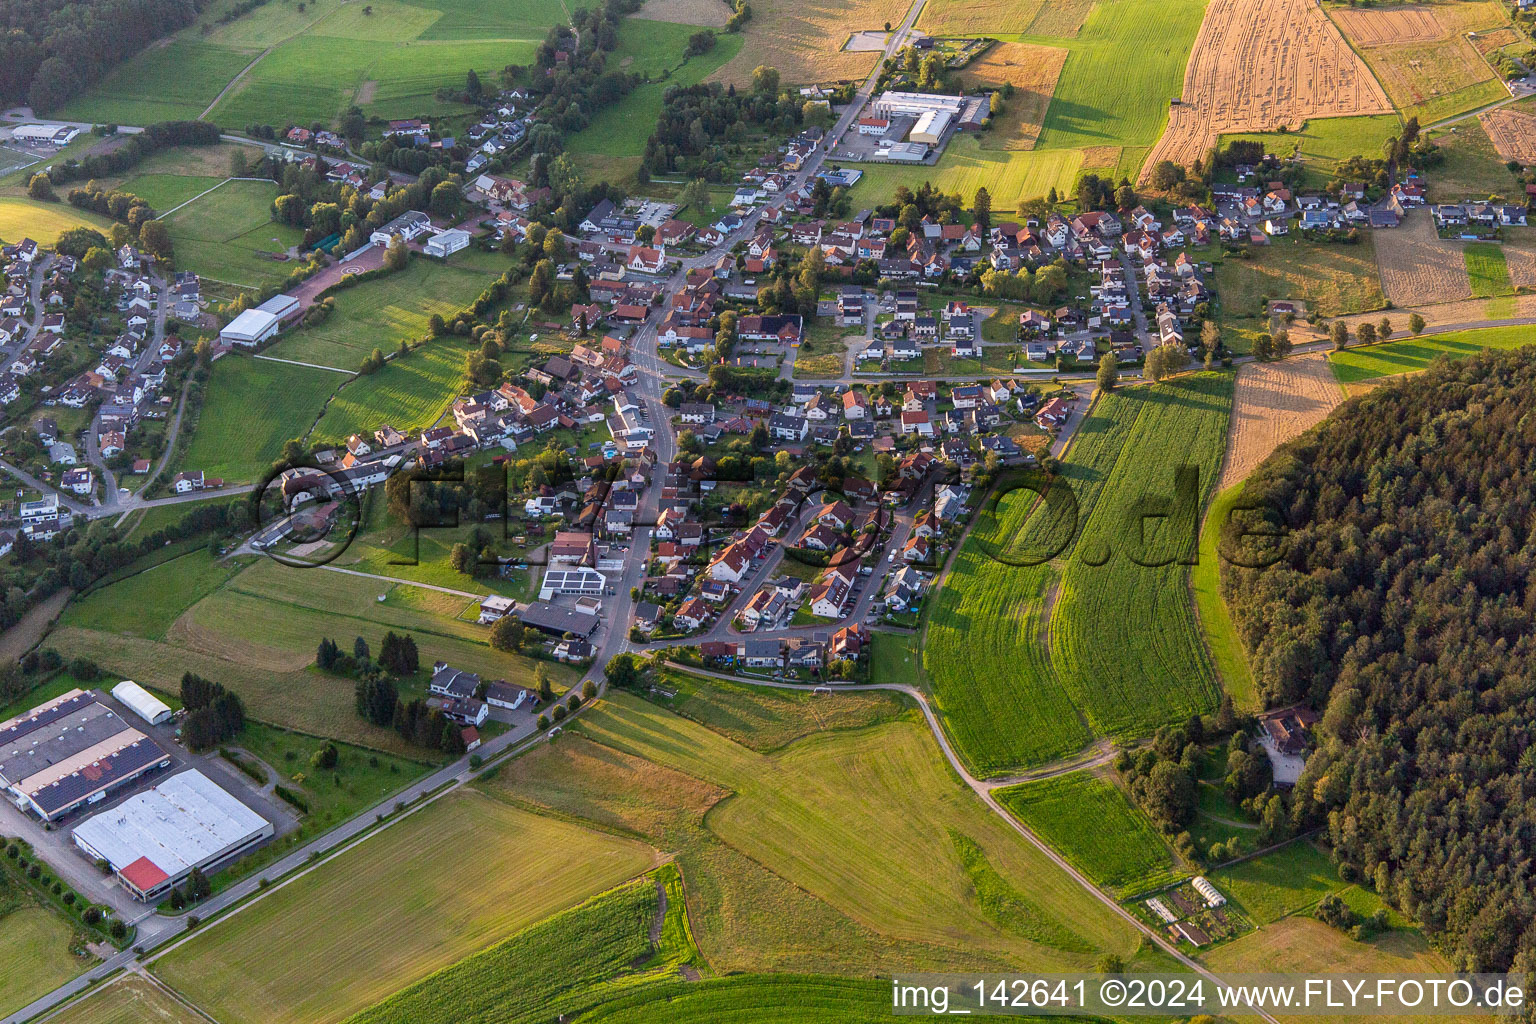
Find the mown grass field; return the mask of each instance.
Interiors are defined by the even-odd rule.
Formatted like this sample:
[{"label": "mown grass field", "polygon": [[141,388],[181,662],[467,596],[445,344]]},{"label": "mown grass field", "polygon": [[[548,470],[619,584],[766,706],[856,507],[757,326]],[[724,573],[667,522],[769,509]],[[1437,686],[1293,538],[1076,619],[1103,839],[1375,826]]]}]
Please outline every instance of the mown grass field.
[{"label": "mown grass field", "polygon": [[1463,245],[1463,255],[1474,298],[1482,298],[1508,294],[1511,290],[1510,275],[1502,245],[1494,243],[1473,243]]},{"label": "mown grass field", "polygon": [[[1151,0],[1121,0],[1095,6],[1074,38],[1064,44],[1072,51],[1063,69],[1038,144],[1039,149],[1083,148],[1110,145],[1145,147],[1155,144],[1166,122],[1168,100],[1180,94],[1187,59],[1204,15],[1205,0],[1176,0],[1167,4]],[[1156,24],[1156,32],[1146,30]]]},{"label": "mown grass field", "polygon": [[316,425],[312,440],[342,442],[354,432],[368,436],[386,422],[407,434],[435,424],[465,387],[466,356],[477,348],[469,340],[446,335],[403,357],[395,357],[376,373],[355,378],[339,390]]},{"label": "mown grass field", "polygon": [[265,353],[275,357],[354,371],[377,347],[387,354],[395,352],[402,340],[416,341],[426,336],[431,315],[435,313],[448,317],[469,305],[494,278],[492,274],[424,258],[413,259],[405,270],[334,292],[335,310],[325,323],[286,334]]},{"label": "mown grass field", "polygon": [[[1173,496],[1175,470],[1189,464],[1199,472],[1198,501],[1209,491],[1220,463],[1231,399],[1231,377],[1204,373],[1150,388],[1123,389],[1099,400],[1077,429],[1060,478],[1075,504],[1048,511],[1029,490],[1010,490],[993,509],[989,500],[952,565],[949,578],[931,599],[922,656],[942,718],[959,754],[978,775],[999,775],[1034,766],[1079,750],[1097,735],[1131,736],[1149,732],[1158,724],[1214,707],[1218,696],[1214,676],[1201,649],[1181,565],[1141,566],[1131,560],[1129,513]],[[1178,542],[1150,524],[1152,542],[1143,561],[1171,559]],[[1186,525],[1192,547],[1194,521]]]},{"label": "mown grass field", "polygon": [[1190,583],[1206,645],[1223,688],[1239,709],[1257,710],[1257,692],[1244,650],[1227,606],[1219,591],[1220,557],[1218,549],[1220,530],[1241,494],[1241,483],[1218,494],[1213,498],[1202,522],[1198,562],[1190,571]]},{"label": "mown grass field", "polygon": [[255,288],[284,283],[296,265],[271,258],[270,254],[281,253],[302,241],[302,230],[271,221],[271,204],[279,192],[277,184],[263,181],[231,180],[165,218],[176,248],[178,264],[216,281]]},{"label": "mown grass field", "polygon": [[154,640],[163,639],[166,632],[186,608],[230,580],[239,570],[240,566],[225,562],[215,562],[205,548],[153,567],[72,602],[60,618],[60,624],[111,632],[118,632]]},{"label": "mown grass field", "polygon": [[690,674],[676,669],[663,668],[656,678],[659,686],[676,694],[671,699],[656,693],[650,696],[654,702],[756,751],[773,751],[812,733],[862,727],[907,716],[913,707],[901,694],[876,691],[858,691],[819,695],[802,691],[778,690]]},{"label": "mown grass field", "polygon": [[187,202],[202,193],[218,185],[222,179],[201,176],[162,174],[141,174],[125,182],[120,188],[143,198],[161,213]]},{"label": "mown grass field", "polygon": [[216,9],[205,12],[204,23],[193,25],[126,62],[98,86],[72,101],[63,112],[68,118],[135,125],[176,118],[196,118],[217,101],[209,116],[228,130],[242,130],[250,123],[331,122],[354,101],[370,116],[390,117],[451,115],[469,112],[468,106],[436,99],[439,86],[462,86],[467,69],[474,68],[488,84],[507,63],[528,63],[550,25],[569,19],[560,3],[541,0],[509,7],[478,0],[421,0],[412,4],[383,0],[365,6],[336,0],[313,0],[304,4],[271,2],[227,24],[215,24]]},{"label": "mown grass field", "polygon": [[[669,865],[650,875],[605,892],[574,908],[558,914],[449,967],[351,1018],[348,1024],[389,1024],[401,1020],[419,1024],[515,1024],[569,1017],[637,989],[646,990],[675,979],[680,965],[699,960],[686,919],[685,890],[676,866]],[[662,886],[668,895],[664,919],[656,922]],[[658,939],[652,943],[649,932],[659,924]]]},{"label": "mown grass field", "polygon": [[860,201],[886,202],[896,187],[902,184],[914,189],[926,181],[945,192],[973,196],[976,189],[985,186],[994,197],[994,208],[1011,210],[1024,200],[1043,196],[1053,187],[1063,194],[1070,194],[1083,163],[1083,154],[1075,149],[1008,151],[982,148],[977,140],[967,137],[955,137],[935,167],[910,167],[870,163],[859,166],[864,175],[851,192]]},{"label": "mown grass field", "polygon": [[332,372],[257,359],[243,354],[229,353],[213,363],[207,396],[180,468],[200,471],[231,483],[256,481],[271,466],[286,441],[303,435],[334,391],[346,378]]},{"label": "mown grass field", "polygon": [[[90,961],[74,956],[69,949],[73,930],[60,914],[29,902],[24,903],[0,914],[0,962],[6,966],[0,973],[0,1013],[9,1013],[22,1007],[81,973]],[[11,893],[4,881],[0,879],[0,906],[15,896],[24,902],[30,898]]]},{"label": "mown grass field", "polygon": [[1174,855],[1145,816],[1116,784],[1085,770],[999,790],[995,795],[1006,808],[1097,884],[1125,896],[1166,885],[1182,874]]},{"label": "mown grass field", "polygon": [[1373,157],[1380,153],[1385,139],[1398,135],[1402,122],[1396,114],[1310,119],[1300,131],[1288,132],[1222,134],[1219,145],[1224,146],[1233,141],[1246,140],[1263,142],[1268,151],[1283,157],[1297,151],[1303,158],[1305,188],[1322,188],[1332,176],[1333,166],[1355,155]]},{"label": "mown grass field", "polygon": [[1270,853],[1211,873],[1209,877],[1218,888],[1243,907],[1256,924],[1265,925],[1311,905],[1328,893],[1345,887],[1326,854],[1308,841],[1295,842]]},{"label": "mown grass field", "polygon": [[[357,536],[333,563],[340,567],[462,591],[472,594],[495,593],[527,599],[526,573],[522,578],[504,579],[498,576],[487,576],[471,579],[452,567],[450,557],[453,544],[470,541],[476,525],[463,521],[457,526],[414,529],[390,518],[384,501],[375,501]],[[443,614],[455,617],[468,612],[473,599],[433,593],[430,600]],[[501,550],[506,542],[499,523],[484,524]],[[424,596],[432,592],[416,590],[415,594]]]},{"label": "mown grass field", "polygon": [[1373,244],[1368,232],[1354,245],[1340,245],[1308,242],[1292,236],[1275,239],[1271,245],[1250,248],[1251,258],[1241,259],[1229,255],[1216,263],[1216,288],[1225,318],[1254,318],[1261,314],[1262,299],[1302,299],[1310,310],[1329,316],[1375,310],[1385,306]]},{"label": "mown grass field", "polygon": [[127,974],[97,989],[89,996],[49,1019],[57,1024],[205,1024],[205,1019],[169,996],[160,988],[143,978]]},{"label": "mown grass field", "polygon": [[1427,133],[1443,154],[1444,160],[1435,167],[1426,187],[1430,202],[1455,202],[1469,197],[1484,198],[1496,194],[1507,196],[1518,189],[1518,183],[1495,148],[1481,122],[1474,117],[1457,122],[1449,128]]},{"label": "mown grass field", "polygon": [[[925,727],[909,719],[838,732],[819,732],[773,753],[758,753],[707,728],[626,695],[618,695],[584,715],[575,729],[594,741],[704,781],[734,795],[720,803],[709,802],[703,828],[712,835],[858,924],[857,932],[953,950],[949,957],[1023,956],[1038,964],[1082,962],[1090,950],[1134,948],[1135,937],[990,813],[947,772]],[[719,970],[713,950],[720,932],[733,932],[731,920],[719,923],[705,910],[692,913],[704,953]],[[807,933],[787,941],[786,953],[815,940],[814,922],[827,916],[809,909],[803,921],[749,923],[750,929],[799,927]],[[1007,915],[975,896],[977,877],[1007,894]],[[496,783],[528,800],[546,800],[545,794],[503,771]],[[747,948],[759,971],[781,953],[759,941]],[[980,860],[963,862],[952,832],[975,845]],[[691,898],[700,874],[682,860]],[[821,942],[823,971],[833,946]],[[740,906],[729,917],[752,912]]]},{"label": "mown grass field", "polygon": [[1536,329],[1529,326],[1504,326],[1410,338],[1367,347],[1331,353],[1329,357],[1335,376],[1343,384],[1372,380],[1380,377],[1422,370],[1441,354],[1456,357],[1475,354],[1485,348],[1512,349],[1536,342]]},{"label": "mown grass field", "polygon": [[[153,971],[225,1024],[310,1024],[338,1021],[500,939],[655,866],[656,852],[646,845],[522,811],[470,790],[451,794],[207,930],[154,963]],[[461,864],[470,850],[476,867],[472,883],[450,865]]]},{"label": "mown grass field", "polygon": [[45,203],[18,196],[0,196],[0,239],[16,242],[27,236],[44,245],[50,245],[65,231],[81,226],[92,227],[105,233],[110,230],[112,221],[95,214],[79,210],[63,202]]},{"label": "mown grass field", "polygon": [[661,111],[665,89],[698,84],[732,58],[742,48],[742,34],[718,34],[715,47],[704,55],[689,58],[684,55],[689,37],[700,30],[698,26],[627,17],[621,24],[618,47],[609,57],[609,67],[659,79],[638,86],[618,102],[594,113],[590,126],[566,140],[566,149],[584,165],[595,156],[599,161],[634,160],[636,166]]},{"label": "mown grass field", "polygon": [[[535,671],[531,660],[490,649],[485,628],[456,617],[468,604],[464,598],[318,569],[295,569],[261,558],[230,581],[201,599],[195,592],[169,596],[155,615],[154,628],[175,610],[173,600],[184,607],[159,640],[80,625],[61,625],[54,638],[60,649],[92,657],[109,670],[174,694],[183,672],[190,671],[221,682],[240,693],[253,719],[417,757],[424,753],[403,743],[393,731],[370,726],[355,713],[353,680],[318,672],[311,667],[320,638],[332,637],[346,647],[361,634],[376,651],[386,630],[407,631],[416,639],[424,671],[438,658],[487,678],[530,684]],[[572,669],[549,664],[548,675],[558,690],[575,678]],[[122,582],[91,596],[88,609],[108,607]],[[401,682],[404,693],[422,695],[425,689],[424,675]]]},{"label": "mown grass field", "polygon": [[[1217,707],[1220,691],[1201,640],[1189,597],[1187,565],[1195,555],[1199,512],[1215,485],[1224,450],[1233,391],[1232,375],[1205,373],[1182,378],[1150,388],[1123,389],[1101,400],[1103,415],[1135,422],[1098,504],[1088,513],[1063,574],[1051,622],[1051,661],[1075,704],[1082,710],[1095,733],[1125,739],[1148,734],[1157,726]],[[1177,494],[1176,473],[1192,473],[1187,493]],[[1168,516],[1162,520],[1143,518],[1158,513]]]},{"label": "mown grass field", "polygon": [[94,88],[70,101],[59,114],[66,119],[141,126],[161,121],[198,118],[225,86],[259,54],[259,50],[236,48],[199,41],[184,33],[162,45],[152,46],[117,67]]},{"label": "mown grass field", "polygon": [[877,979],[823,977],[811,975],[739,975],[691,984],[675,983],[613,1000],[582,1019],[593,1024],[637,1024],[665,1019],[672,1024],[704,1024],[729,1020],[749,1019],[755,1024],[880,1024],[891,1019],[890,986]]}]

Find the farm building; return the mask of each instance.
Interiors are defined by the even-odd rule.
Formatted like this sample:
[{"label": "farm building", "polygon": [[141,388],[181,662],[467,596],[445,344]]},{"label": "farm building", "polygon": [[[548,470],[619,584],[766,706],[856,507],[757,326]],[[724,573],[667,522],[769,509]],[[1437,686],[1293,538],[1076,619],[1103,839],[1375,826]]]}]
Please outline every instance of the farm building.
[{"label": "farm building", "polygon": [[114,789],[137,778],[156,767],[170,766],[171,759],[153,740],[126,724],[119,715],[87,693],[77,688],[0,725],[0,783],[16,807],[30,811],[50,822],[84,805],[98,802]]},{"label": "farm building", "polygon": [[135,682],[125,680],[111,690],[112,696],[151,725],[159,725],[170,720],[173,714],[172,709]]},{"label": "farm building", "polygon": [[167,779],[159,785],[81,823],[72,833],[76,846],[92,859],[105,860],[130,893],[147,902],[167,892],[196,869],[204,869],[248,850],[275,834],[274,826],[195,769]]}]

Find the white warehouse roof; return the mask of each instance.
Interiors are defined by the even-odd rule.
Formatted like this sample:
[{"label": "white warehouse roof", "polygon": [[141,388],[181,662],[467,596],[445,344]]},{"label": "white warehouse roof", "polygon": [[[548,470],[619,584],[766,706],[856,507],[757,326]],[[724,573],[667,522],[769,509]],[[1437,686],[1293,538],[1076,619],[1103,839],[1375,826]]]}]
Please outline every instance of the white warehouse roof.
[{"label": "white warehouse roof", "polygon": [[158,725],[170,719],[173,713],[171,708],[138,684],[130,680],[124,680],[111,690],[112,696],[151,725]]},{"label": "white warehouse roof", "polygon": [[146,893],[169,881],[175,881],[195,868],[210,865],[230,852],[274,831],[271,824],[195,769],[177,775],[107,811],[86,820],[73,830],[74,841],[89,853],[107,860],[113,869]]},{"label": "white warehouse roof", "polygon": [[277,326],[279,318],[271,313],[256,309],[249,309],[242,312],[220,332],[221,337],[256,342],[270,336]]}]

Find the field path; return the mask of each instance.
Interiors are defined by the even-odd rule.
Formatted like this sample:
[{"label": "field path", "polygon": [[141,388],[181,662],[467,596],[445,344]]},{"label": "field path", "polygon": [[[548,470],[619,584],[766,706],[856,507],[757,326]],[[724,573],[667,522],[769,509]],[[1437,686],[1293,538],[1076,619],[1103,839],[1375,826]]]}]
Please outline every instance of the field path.
[{"label": "field path", "polygon": [[[981,800],[1009,826],[1088,892],[1179,963],[1210,981],[1220,984],[1220,978],[1199,962],[1181,951],[1158,931],[1147,926],[1128,911],[1112,896],[1104,892],[1031,830],[1007,812],[993,795],[993,790],[1003,784],[1003,780],[979,780],[968,772],[947,740],[937,716],[924,694],[915,686],[894,683],[838,684],[836,691],[887,691],[903,693],[917,702],[940,749],[953,771]],[[735,683],[788,690],[813,691],[826,688],[826,684],[805,684],[760,680],[711,672],[691,666],[680,666],[692,673],[718,677]],[[1271,1014],[1261,1012],[1254,1014],[1271,1024],[1280,1024]],[[1085,763],[1069,770],[1088,767]]]},{"label": "field path", "polygon": [[212,111],[248,74],[254,67],[280,46],[308,32],[316,25],[335,12],[327,11],[290,36],[271,45],[257,55],[235,76],[226,85],[202,113],[198,116],[198,120],[205,120]]},{"label": "field path", "polygon": [[339,368],[326,365],[305,362],[266,355],[258,354],[252,358],[262,360],[339,373],[352,377],[356,375],[356,371]]},{"label": "field path", "polygon": [[459,596],[475,600],[482,600],[487,596],[483,593],[474,593],[425,583],[385,576],[340,567],[333,565],[327,564],[319,567],[329,571],[401,585],[422,588],[455,596]]}]

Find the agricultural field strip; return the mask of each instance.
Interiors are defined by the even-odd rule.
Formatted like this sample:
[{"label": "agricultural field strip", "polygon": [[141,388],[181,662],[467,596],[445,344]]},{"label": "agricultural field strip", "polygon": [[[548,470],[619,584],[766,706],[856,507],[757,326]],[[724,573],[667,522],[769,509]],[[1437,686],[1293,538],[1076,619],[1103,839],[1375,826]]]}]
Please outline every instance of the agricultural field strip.
[{"label": "agricultural field strip", "polygon": [[1333,376],[1326,353],[1312,352],[1272,363],[1249,362],[1238,369],[1226,451],[1218,491],[1223,491],[1241,481],[1275,449],[1323,420],[1341,401],[1343,397]]},{"label": "agricultural field strip", "polygon": [[[1200,374],[1153,387],[1109,395],[1111,400],[1145,392],[1147,396],[1100,500],[1088,515],[1080,540],[1067,560],[1051,622],[1051,658],[1061,680],[1098,734],[1124,737],[1149,734],[1156,726],[1216,707],[1220,690],[1202,642],[1189,593],[1187,566],[1174,560],[1193,557],[1199,515],[1214,489],[1224,449],[1232,394],[1231,374]],[[1179,439],[1184,457],[1199,475],[1189,535],[1172,537],[1171,520],[1162,524],[1147,553],[1170,564],[1151,566],[1137,564],[1113,546],[1131,542],[1132,520],[1145,514],[1150,496],[1174,494],[1173,465],[1154,454],[1168,451],[1171,439]],[[1106,555],[1110,561],[1098,567],[1089,563]],[[1104,624],[1116,624],[1106,635]]]}]

